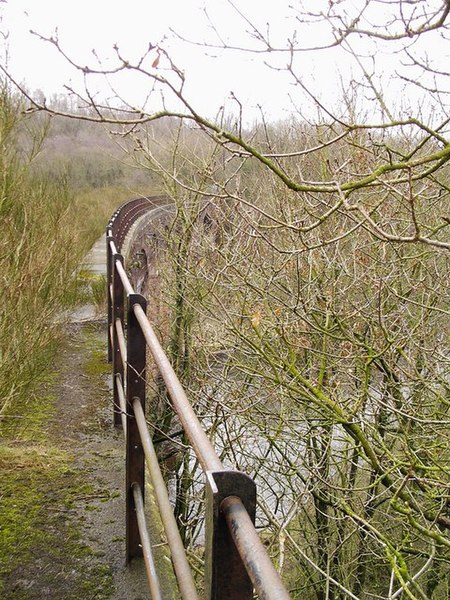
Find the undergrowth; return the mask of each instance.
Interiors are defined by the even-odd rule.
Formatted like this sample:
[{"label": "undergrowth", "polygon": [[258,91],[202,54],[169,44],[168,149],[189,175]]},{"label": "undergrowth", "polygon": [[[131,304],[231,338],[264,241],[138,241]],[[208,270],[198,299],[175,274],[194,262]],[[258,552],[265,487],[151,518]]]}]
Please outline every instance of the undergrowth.
[{"label": "undergrowth", "polygon": [[105,284],[102,278],[90,282],[89,287],[78,277],[74,277],[83,257],[102,233],[110,215],[119,203],[139,193],[128,189],[112,187],[78,191],[69,189],[65,178],[51,179],[35,166],[42,149],[47,131],[44,121],[37,126],[36,121],[24,113],[22,100],[10,92],[6,85],[0,83],[0,221],[3,225],[0,240],[0,421],[7,412],[16,412],[14,406],[36,383],[56,346],[61,310],[85,301],[86,288],[94,304],[102,306]]},{"label": "undergrowth", "polygon": [[0,219],[3,225],[0,241],[0,270],[3,281],[0,291],[0,301],[2,308],[0,316],[0,387],[1,393],[0,410],[3,414],[36,378],[42,369],[41,357],[46,354],[54,336],[55,316],[65,296],[67,283],[84,250],[71,226],[72,200],[63,181],[48,181],[30,173],[30,167],[41,146],[45,132],[28,132],[34,142],[25,156],[18,141],[26,129],[26,120],[21,115],[21,101],[13,97],[4,86],[0,91]]}]

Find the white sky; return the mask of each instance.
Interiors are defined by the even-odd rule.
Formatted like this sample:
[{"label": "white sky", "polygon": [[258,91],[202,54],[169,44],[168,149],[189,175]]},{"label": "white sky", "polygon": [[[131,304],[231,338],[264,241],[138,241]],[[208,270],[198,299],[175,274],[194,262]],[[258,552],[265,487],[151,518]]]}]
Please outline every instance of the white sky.
[{"label": "white sky", "polygon": [[[241,45],[259,47],[249,31],[249,26],[236,12],[227,0],[126,0],[76,0],[11,0],[0,6],[2,17],[1,29],[8,34],[9,71],[31,90],[40,89],[47,95],[63,91],[62,84],[71,82],[74,87],[80,86],[80,78],[52,46],[29,34],[30,28],[45,36],[52,36],[57,28],[62,48],[80,64],[95,66],[94,48],[106,67],[115,63],[113,45],[117,44],[123,56],[131,60],[138,58],[150,42],[163,44],[176,64],[186,73],[186,94],[198,111],[212,116],[224,102],[230,109],[237,106],[230,96],[230,91],[234,92],[244,106],[244,120],[252,120],[259,112],[256,105],[261,104],[268,118],[282,118],[292,110],[292,99],[305,114],[311,115],[312,104],[287,73],[275,69],[284,68],[288,60],[287,54],[273,53],[264,55],[242,52],[214,50],[180,42],[171,32],[171,28],[187,38],[199,41],[218,41],[202,9],[206,6],[214,23],[226,41]],[[295,58],[295,73],[331,107],[335,105],[343,87],[348,90],[351,78],[362,82],[360,69],[344,50],[336,48],[328,51],[302,53]],[[328,25],[299,24],[287,6],[300,4],[289,0],[235,0],[236,5],[260,28],[265,31],[269,22],[271,39],[274,45],[282,44],[297,31],[303,45],[314,45],[330,37]],[[406,92],[393,77],[399,65],[399,56],[393,53],[399,46],[363,42],[354,36],[351,41],[363,49],[365,66],[371,71],[373,67],[372,57],[376,57],[375,69],[382,79],[389,102],[401,100],[417,106],[419,96],[410,85]],[[110,79],[121,96],[134,106],[142,103],[150,89],[149,79],[128,76]],[[421,51],[432,50],[442,66],[450,59],[449,48],[439,36],[435,36],[432,42]],[[304,0],[303,4],[315,10],[328,5],[328,0]],[[90,85],[103,96],[108,93],[106,83],[97,79]],[[154,94],[148,108],[158,108],[159,96]],[[364,4],[363,0],[344,0],[349,7]],[[157,68],[164,74],[164,60]]]}]

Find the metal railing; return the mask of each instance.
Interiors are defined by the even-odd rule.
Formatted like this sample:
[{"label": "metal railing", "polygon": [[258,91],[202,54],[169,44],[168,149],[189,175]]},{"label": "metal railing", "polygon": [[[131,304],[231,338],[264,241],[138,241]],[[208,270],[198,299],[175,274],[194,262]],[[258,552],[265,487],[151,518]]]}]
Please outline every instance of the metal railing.
[{"label": "metal railing", "polygon": [[165,384],[171,402],[205,475],[205,595],[210,600],[251,600],[254,588],[260,598],[275,600],[287,600],[289,596],[255,529],[256,486],[253,480],[243,473],[225,469],[191,405],[181,384],[146,315],[146,299],[135,293],[124,268],[124,260],[120,252],[127,233],[137,217],[168,204],[167,199],[161,196],[138,199],[125,203],[114,213],[107,227],[108,337],[108,356],[112,363],[114,424],[123,428],[126,441],[126,560],[143,555],[152,599],[162,598],[144,513],[144,474],[146,460],[165,532],[182,600],[196,600],[198,595],[155,452],[145,416],[146,372],[146,355],[149,351]]}]

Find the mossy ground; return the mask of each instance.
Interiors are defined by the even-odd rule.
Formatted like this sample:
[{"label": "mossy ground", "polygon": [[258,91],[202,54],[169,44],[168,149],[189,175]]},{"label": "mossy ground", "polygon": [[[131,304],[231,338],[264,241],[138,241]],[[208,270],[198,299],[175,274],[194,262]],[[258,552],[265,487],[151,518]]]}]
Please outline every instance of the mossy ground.
[{"label": "mossy ground", "polygon": [[2,490],[1,561],[0,575],[3,582],[1,596],[4,600],[57,597],[75,600],[87,598],[107,599],[112,591],[112,576],[109,566],[101,563],[90,546],[83,541],[76,525],[71,518],[72,508],[78,501],[96,493],[95,489],[83,483],[82,477],[70,468],[71,456],[61,451],[49,450],[38,447],[24,446],[1,451],[0,467],[1,471],[0,481]]},{"label": "mossy ground", "polygon": [[[83,511],[96,510],[98,501],[108,501],[114,493],[87,479],[85,474],[77,468],[74,445],[66,440],[66,423],[58,421],[58,397],[54,392],[58,377],[64,377],[63,366],[57,366],[56,370],[49,370],[37,391],[15,407],[15,413],[5,420],[0,448],[0,597],[6,600],[32,600],[40,598],[58,598],[72,600],[95,598],[99,600],[109,598],[113,590],[111,567],[103,561],[97,550],[84,540],[79,528],[84,520]],[[105,354],[94,341],[93,328],[86,327],[86,346],[79,375],[90,378],[94,386],[102,383],[99,378],[107,369]],[[99,424],[92,411],[92,421],[83,417],[83,428]]]},{"label": "mossy ground", "polygon": [[[106,323],[72,323],[64,328],[64,335],[54,359],[48,361],[48,369],[38,391],[24,400],[18,411],[7,420],[0,445],[0,599],[5,600],[142,600],[150,597],[142,559],[125,565],[125,548],[124,447],[122,432],[112,427],[112,410],[106,351]],[[165,600],[179,598],[166,543],[155,543],[155,560]],[[161,540],[161,526],[150,487],[146,486],[151,540]]]}]

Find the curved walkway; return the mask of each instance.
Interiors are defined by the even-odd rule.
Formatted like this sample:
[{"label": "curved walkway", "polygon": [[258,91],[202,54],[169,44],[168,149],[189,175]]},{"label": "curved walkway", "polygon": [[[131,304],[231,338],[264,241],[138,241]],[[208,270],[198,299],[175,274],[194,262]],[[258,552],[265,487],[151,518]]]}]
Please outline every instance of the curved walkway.
[{"label": "curved walkway", "polygon": [[[24,502],[24,508],[16,518],[33,524],[32,539],[12,568],[0,569],[0,576],[4,573],[3,588],[0,595],[4,600],[146,600],[150,598],[143,561],[137,560],[127,567],[125,563],[125,533],[124,476],[125,456],[122,432],[112,426],[112,404],[110,384],[110,367],[107,363],[106,342],[106,321],[97,319],[91,307],[81,307],[64,327],[64,334],[53,369],[52,382],[42,387],[42,401],[46,403],[45,414],[35,436],[19,443],[30,464],[20,461],[21,476],[30,478],[21,483],[24,494],[34,486],[32,500]],[[161,581],[167,599],[177,597],[169,556],[165,545],[159,544],[155,551],[159,566]],[[83,269],[100,276],[106,270],[100,239],[87,257]],[[152,496],[150,488],[147,494],[147,509],[150,513],[149,521],[156,530],[160,525],[152,510]],[[33,461],[45,462],[37,477],[33,469]]]}]

